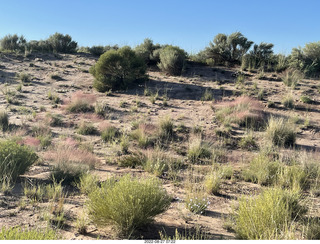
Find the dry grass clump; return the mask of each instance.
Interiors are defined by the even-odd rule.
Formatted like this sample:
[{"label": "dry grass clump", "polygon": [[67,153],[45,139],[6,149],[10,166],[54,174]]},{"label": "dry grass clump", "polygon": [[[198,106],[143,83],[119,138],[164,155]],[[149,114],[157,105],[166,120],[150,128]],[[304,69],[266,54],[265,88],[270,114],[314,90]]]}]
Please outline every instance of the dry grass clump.
[{"label": "dry grass clump", "polygon": [[192,164],[199,164],[203,163],[212,156],[212,147],[209,143],[205,141],[200,137],[195,137],[197,138],[192,138],[190,141],[187,153],[188,158]]},{"label": "dry grass clump", "polygon": [[65,145],[60,145],[53,151],[49,151],[45,153],[45,158],[51,162],[52,168],[52,177],[58,181],[64,180],[64,183],[69,183],[78,179],[83,173],[87,172],[95,167],[95,166],[99,161],[94,154],[88,151],[74,147]]},{"label": "dry grass clump", "polygon": [[287,120],[283,118],[270,117],[268,123],[266,131],[266,138],[274,145],[287,147],[294,146],[296,141],[296,134],[295,130],[294,125]]},{"label": "dry grass clump", "polygon": [[165,117],[160,120],[159,127],[159,135],[160,139],[168,140],[171,139],[174,133],[174,125],[173,120],[169,117]]},{"label": "dry grass clump", "polygon": [[114,126],[111,125],[102,130],[101,135],[102,140],[106,142],[110,142],[116,139],[117,138],[119,138],[121,134],[119,130],[119,129]]},{"label": "dry grass clump", "polygon": [[82,91],[78,91],[74,93],[73,93],[70,100],[70,101],[65,102],[67,103],[66,110],[72,113],[79,113],[92,112],[94,111],[94,107],[93,105],[96,101],[97,98],[92,94],[88,94],[82,92]]},{"label": "dry grass clump", "polygon": [[151,136],[154,135],[157,133],[157,128],[155,125],[146,123],[140,123],[136,129],[131,133],[131,138],[137,141],[139,147],[142,148],[148,148],[148,147],[153,145],[155,141],[155,136]]},{"label": "dry grass clump", "polygon": [[90,123],[82,121],[79,125],[77,130],[77,134],[78,133],[82,135],[94,135],[98,134],[98,130]]},{"label": "dry grass clump", "polygon": [[219,107],[216,112],[216,118],[220,121],[225,124],[237,124],[241,126],[257,128],[263,124],[264,120],[263,105],[258,101],[249,97],[239,97],[232,101],[226,102],[222,102],[218,104]]},{"label": "dry grass clump", "polygon": [[295,88],[298,84],[304,77],[304,74],[301,72],[297,70],[293,69],[287,69],[287,70],[283,72],[280,76],[280,77],[285,85],[289,87]]},{"label": "dry grass clump", "polygon": [[161,186],[161,183],[155,178],[139,179],[127,175],[116,181],[111,179],[101,184],[101,188],[98,188],[89,194],[89,201],[87,205],[89,209],[90,216],[94,224],[104,226],[110,224],[115,225],[121,234],[127,237],[130,237],[136,229],[152,222],[155,216],[165,211],[170,205],[170,198],[166,192]]}]

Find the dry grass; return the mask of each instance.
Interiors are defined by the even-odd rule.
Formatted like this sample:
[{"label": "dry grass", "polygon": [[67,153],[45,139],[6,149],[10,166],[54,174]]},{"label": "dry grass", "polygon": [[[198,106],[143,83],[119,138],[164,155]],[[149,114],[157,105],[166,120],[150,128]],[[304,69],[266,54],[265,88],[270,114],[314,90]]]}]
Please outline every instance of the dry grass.
[{"label": "dry grass", "polygon": [[221,122],[225,124],[237,124],[240,126],[257,128],[259,126],[263,124],[264,120],[264,114],[263,110],[264,108],[262,104],[258,101],[252,98],[248,97],[238,97],[233,101],[221,102],[217,104],[218,108],[216,112],[216,118]]},{"label": "dry grass", "polygon": [[92,94],[88,94],[84,93],[81,91],[77,91],[71,95],[71,99],[65,101],[67,111],[71,112],[72,113],[79,113],[92,112],[94,111],[94,107],[93,105],[96,101],[97,100],[96,96]]}]

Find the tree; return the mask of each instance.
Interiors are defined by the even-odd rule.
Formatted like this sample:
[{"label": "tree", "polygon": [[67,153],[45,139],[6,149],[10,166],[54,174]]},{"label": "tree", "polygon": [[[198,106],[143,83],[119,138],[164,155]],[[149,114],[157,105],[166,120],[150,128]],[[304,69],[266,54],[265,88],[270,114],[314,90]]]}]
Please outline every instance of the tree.
[{"label": "tree", "polygon": [[235,32],[229,35],[220,33],[214,37],[213,42],[210,42],[208,47],[204,50],[207,54],[207,58],[210,58],[214,60],[216,64],[225,64],[226,62],[233,63],[240,63],[243,55],[245,55],[250,48],[252,46],[253,42],[244,37],[242,33],[238,32]]},{"label": "tree", "polygon": [[154,55],[154,51],[161,48],[162,47],[158,44],[154,45],[152,40],[148,38],[146,38],[142,44],[138,45],[135,49],[136,54],[144,59],[146,64],[155,64],[159,62],[159,57],[156,55]]},{"label": "tree", "polygon": [[137,56],[135,52],[129,47],[125,46],[117,50],[112,49],[102,54],[96,64],[90,68],[90,73],[95,77],[94,86],[98,91],[103,92],[107,91],[109,89],[126,89],[130,85],[146,79],[146,66],[142,58]]},{"label": "tree", "polygon": [[51,48],[53,52],[58,53],[72,53],[76,52],[77,46],[77,42],[73,41],[72,40],[71,36],[67,34],[65,35],[64,35],[60,33],[55,33],[48,38],[47,41]]},{"label": "tree", "polygon": [[8,34],[10,35],[7,35],[0,40],[0,43],[1,49],[5,50],[14,51],[24,51],[25,46],[27,41],[26,40],[23,35],[19,36],[16,34],[12,35]]}]

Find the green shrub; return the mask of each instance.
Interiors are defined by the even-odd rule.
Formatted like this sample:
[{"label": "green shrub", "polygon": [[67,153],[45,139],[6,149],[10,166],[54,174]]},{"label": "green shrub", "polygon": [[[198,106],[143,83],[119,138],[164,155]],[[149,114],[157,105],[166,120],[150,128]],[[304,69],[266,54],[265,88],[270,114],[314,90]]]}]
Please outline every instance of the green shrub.
[{"label": "green shrub", "polygon": [[8,227],[10,228],[4,227],[3,226],[0,232],[0,240],[55,240],[59,239],[59,237],[55,231],[51,229],[39,230],[41,229],[30,229],[18,227]]},{"label": "green shrub", "polygon": [[7,112],[3,110],[1,110],[0,113],[0,128],[3,132],[4,131],[8,130],[9,126],[9,117]]},{"label": "green shrub", "polygon": [[123,235],[130,236],[136,229],[145,225],[151,222],[155,216],[165,211],[170,205],[170,198],[167,194],[161,187],[160,182],[156,179],[152,178],[146,179],[139,179],[131,177],[128,175],[119,179],[119,181],[112,183],[108,182],[102,184],[101,188],[94,191],[89,194],[89,199],[88,206],[92,221],[97,225],[114,224],[118,228]]},{"label": "green shrub", "polygon": [[131,133],[131,137],[138,142],[138,146],[141,148],[146,148],[153,145],[154,141],[154,137],[153,139],[149,134],[150,133],[146,133],[145,129],[143,124],[140,124],[138,128]]},{"label": "green shrub", "polygon": [[289,191],[278,188],[265,189],[261,194],[256,197],[244,198],[245,197],[240,198],[238,209],[234,211],[235,227],[237,238],[242,239],[254,240],[261,239],[259,240],[286,239],[290,239],[294,238],[292,227],[292,221],[300,200],[298,195]]},{"label": "green shrub", "polygon": [[268,123],[266,131],[266,136],[269,141],[273,143],[273,145],[280,146],[288,147],[290,146],[294,146],[296,141],[296,133],[294,128],[293,125],[286,120],[282,118],[270,117]]},{"label": "green shrub", "polygon": [[93,86],[100,92],[104,92],[110,89],[114,90],[121,89],[125,89],[132,84],[145,80],[146,76],[146,67],[142,58],[138,57],[135,53],[130,47],[126,46],[121,48],[117,50],[110,50],[101,55],[99,59],[95,65],[90,68],[90,73],[94,76],[95,80]]},{"label": "green shrub", "polygon": [[306,233],[306,236],[307,240],[319,240],[320,238],[320,220],[318,219],[310,219],[312,220],[308,221]]},{"label": "green shrub", "polygon": [[9,182],[15,182],[18,176],[25,173],[28,169],[39,157],[29,148],[25,146],[21,146],[14,142],[9,140],[6,141],[0,141],[0,182],[1,184],[6,181]]},{"label": "green shrub", "polygon": [[182,71],[184,68],[186,60],[186,52],[178,47],[169,45],[164,48],[163,47],[160,51],[160,62],[158,65],[161,70],[171,75],[181,75]]},{"label": "green shrub", "polygon": [[101,132],[101,137],[103,141],[108,142],[110,142],[115,139],[119,137],[120,136],[120,132],[119,131],[116,127],[112,126],[110,126],[106,128]]}]

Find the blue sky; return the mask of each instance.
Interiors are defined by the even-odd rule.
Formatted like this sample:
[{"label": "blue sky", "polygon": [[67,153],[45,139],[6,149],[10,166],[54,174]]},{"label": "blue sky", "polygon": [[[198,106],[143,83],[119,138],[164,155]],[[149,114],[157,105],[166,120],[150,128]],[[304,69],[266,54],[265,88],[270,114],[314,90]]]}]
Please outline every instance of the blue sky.
[{"label": "blue sky", "polygon": [[55,32],[71,35],[73,39],[77,41],[80,46],[105,45],[114,44],[135,46],[142,42],[145,37],[151,38],[156,43],[177,45],[189,52],[195,53],[207,46],[216,34],[221,33],[229,34],[236,31],[240,31],[249,39],[256,43],[265,42],[275,43],[275,52],[290,54],[292,47],[303,46],[309,42],[320,41],[320,0],[314,0],[267,0],[263,1],[255,0],[164,0],[160,1],[152,0],[22,0],[12,0],[8,1],[2,0],[0,11],[0,37],[9,34],[22,34],[29,40],[36,40],[45,39]]}]

